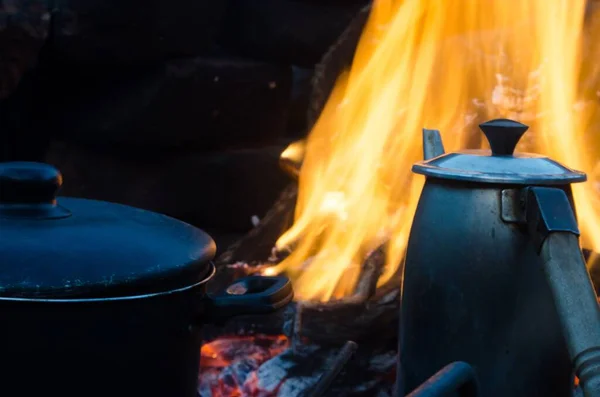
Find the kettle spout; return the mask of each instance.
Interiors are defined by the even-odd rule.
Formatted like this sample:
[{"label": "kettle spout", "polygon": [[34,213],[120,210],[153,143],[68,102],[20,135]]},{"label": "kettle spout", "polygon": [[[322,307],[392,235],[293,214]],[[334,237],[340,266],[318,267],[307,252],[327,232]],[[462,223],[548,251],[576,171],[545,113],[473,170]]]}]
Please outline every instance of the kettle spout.
[{"label": "kettle spout", "polygon": [[438,130],[427,129],[423,128],[423,154],[424,160],[428,160],[441,155],[445,153],[445,152],[441,136]]}]

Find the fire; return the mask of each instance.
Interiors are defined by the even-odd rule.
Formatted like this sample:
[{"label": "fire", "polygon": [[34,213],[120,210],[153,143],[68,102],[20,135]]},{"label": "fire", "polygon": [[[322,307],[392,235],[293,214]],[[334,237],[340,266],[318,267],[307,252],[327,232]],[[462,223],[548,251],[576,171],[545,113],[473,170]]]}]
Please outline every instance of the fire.
[{"label": "fire", "polygon": [[[444,1],[402,0],[375,0],[350,71],[340,77],[324,111],[307,139],[299,182],[299,195],[294,226],[277,241],[278,247],[294,246],[293,253],[270,272],[275,273],[286,271],[295,281],[296,294],[301,299],[326,301],[351,294],[357,280],[361,262],[369,252],[386,242],[387,262],[380,284],[390,280],[402,261],[413,216],[424,179],[411,173],[411,165],[422,157],[422,127],[441,130],[446,150],[454,151],[467,147],[486,147],[476,125],[491,118],[505,117],[517,120],[532,126],[517,150],[542,153],[594,177],[600,139],[593,136],[591,128],[598,113],[598,64],[595,60],[598,19],[586,0],[464,0]],[[574,187],[584,244],[596,251],[600,250],[599,198],[592,181]]]}]

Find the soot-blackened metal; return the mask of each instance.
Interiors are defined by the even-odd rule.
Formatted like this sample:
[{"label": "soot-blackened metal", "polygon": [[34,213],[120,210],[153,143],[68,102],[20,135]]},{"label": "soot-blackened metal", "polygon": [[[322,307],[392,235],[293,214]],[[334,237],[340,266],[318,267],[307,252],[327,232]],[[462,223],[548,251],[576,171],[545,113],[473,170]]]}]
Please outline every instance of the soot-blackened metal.
[{"label": "soot-blackened metal", "polygon": [[[501,118],[480,125],[490,143],[491,151],[470,151],[438,155],[414,166],[413,171],[428,176],[416,211],[407,249],[401,309],[399,378],[403,380],[407,391],[413,390],[439,369],[454,361],[463,361],[472,365],[478,378],[482,396],[493,397],[571,396],[573,388],[572,369],[574,364],[585,396],[598,396],[600,310],[579,249],[570,182],[586,181],[586,175],[542,156],[511,153],[528,126]],[[424,149],[425,159],[441,152],[441,142],[427,129],[424,133],[424,144],[438,146]]]}]

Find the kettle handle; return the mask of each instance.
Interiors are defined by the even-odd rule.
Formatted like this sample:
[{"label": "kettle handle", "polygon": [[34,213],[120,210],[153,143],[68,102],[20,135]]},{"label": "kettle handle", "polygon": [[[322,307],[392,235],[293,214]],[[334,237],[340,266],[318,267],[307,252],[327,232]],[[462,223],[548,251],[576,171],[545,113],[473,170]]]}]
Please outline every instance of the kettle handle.
[{"label": "kettle handle", "polygon": [[525,189],[526,216],[529,232],[542,260],[544,271],[552,293],[571,359],[585,397],[600,397],[600,309],[595,291],[588,272],[578,239],[579,232],[574,213],[566,193],[560,188],[530,187]]}]

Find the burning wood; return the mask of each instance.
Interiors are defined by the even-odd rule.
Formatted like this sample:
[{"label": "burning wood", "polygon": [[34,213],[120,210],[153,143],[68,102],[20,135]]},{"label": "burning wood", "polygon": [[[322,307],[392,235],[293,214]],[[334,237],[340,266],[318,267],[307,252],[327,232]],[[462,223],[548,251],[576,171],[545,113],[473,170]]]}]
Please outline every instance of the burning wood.
[{"label": "burning wood", "polygon": [[[597,83],[597,69],[580,58],[578,46],[583,43],[588,54],[597,53],[596,46],[588,40],[599,25],[594,10],[581,1],[570,3],[569,12],[559,12],[567,3],[554,1],[555,13],[540,1],[515,3],[515,7],[506,7],[503,1],[479,2],[461,1],[458,7],[440,7],[414,0],[406,2],[382,1],[374,3],[365,27],[365,10],[328,56],[326,67],[318,68],[313,130],[302,147],[303,156],[299,160],[293,147],[282,157],[286,168],[295,172],[302,165],[295,224],[278,240],[278,247],[294,245],[295,249],[274,271],[288,273],[295,279],[298,295],[304,299],[325,301],[350,296],[359,277],[356,263],[377,240],[382,229],[391,232],[393,247],[389,251],[383,280],[389,279],[401,261],[422,180],[410,175],[410,165],[420,158],[421,144],[418,130],[432,125],[444,131],[451,151],[458,146],[482,147],[485,143],[472,139],[471,128],[484,118],[507,117],[530,122],[535,138],[522,144],[534,151],[542,152],[590,173],[596,164],[583,136],[598,105],[595,96],[589,93],[590,79],[579,85],[578,76],[582,72]],[[587,215],[582,224],[588,245],[598,248],[597,213],[592,204],[598,197],[588,187],[574,187],[579,207]],[[342,68],[351,63],[351,70],[332,85]],[[549,139],[535,135],[546,131],[561,138]],[[548,26],[560,26],[563,34],[559,34]],[[360,35],[358,50],[353,51]]]},{"label": "burning wood", "polygon": [[[399,274],[388,283],[377,289],[377,283],[383,268],[385,256],[382,247],[370,254],[363,264],[360,279],[352,296],[327,302],[309,301],[300,301],[275,314],[260,317],[252,316],[244,316],[233,319],[218,327],[206,326],[203,330],[205,338],[211,339],[223,333],[231,333],[237,335],[261,332],[270,334],[282,332],[292,339],[292,344],[302,343],[306,340],[315,343],[335,346],[341,340],[354,340],[360,343],[373,344],[372,332],[379,334],[375,344],[383,345],[395,339],[398,319],[399,301]],[[221,264],[218,269],[211,288],[217,290],[230,283],[233,279],[268,270],[271,264],[264,261],[251,264],[240,262],[229,265]]]},{"label": "burning wood", "polygon": [[299,176],[302,165],[302,161],[304,157],[305,153],[305,141],[301,140],[292,143],[283,151],[280,157],[280,165],[282,169],[288,173],[288,175],[297,180]]},{"label": "burning wood", "polygon": [[319,343],[335,343],[341,339],[355,340],[364,343],[372,342],[373,333],[378,334],[378,344],[386,341],[395,340],[399,306],[399,279],[395,278],[389,283],[377,289],[377,284],[385,262],[385,256],[381,246],[365,260],[359,280],[356,285],[355,293],[348,297],[327,302],[309,301],[302,301],[297,304],[292,334],[292,341],[301,341],[305,339]]},{"label": "burning wood", "polygon": [[[378,289],[377,285],[385,263],[384,245],[368,254],[361,266],[360,278],[351,296],[328,302],[300,301],[267,318],[263,317],[242,316],[218,327],[204,326],[203,337],[214,341],[203,347],[202,372],[200,393],[202,397],[215,396],[295,396],[306,395],[313,396],[328,395],[358,395],[371,396],[375,393],[391,393],[395,360],[395,342],[398,319],[399,282],[397,278]],[[274,255],[272,248],[282,225],[289,226],[298,188],[291,186],[284,191],[276,204],[256,228],[225,252],[218,260],[218,270],[210,288],[215,290],[237,278],[253,273],[264,272],[281,260],[281,251]],[[340,341],[355,340],[366,347],[362,352],[359,348],[356,358],[349,360],[356,347],[353,341],[340,348]],[[251,261],[240,261],[243,257],[255,259]],[[258,335],[264,332],[270,336]],[[378,337],[372,338],[374,332]]]}]

